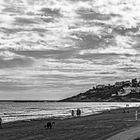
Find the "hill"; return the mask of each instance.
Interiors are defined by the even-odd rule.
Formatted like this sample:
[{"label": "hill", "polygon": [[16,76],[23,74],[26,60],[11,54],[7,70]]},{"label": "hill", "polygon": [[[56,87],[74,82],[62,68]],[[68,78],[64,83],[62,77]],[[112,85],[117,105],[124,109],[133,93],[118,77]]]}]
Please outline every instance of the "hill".
[{"label": "hill", "polygon": [[77,95],[61,100],[61,101],[66,102],[136,102],[140,101],[140,80],[138,83],[137,79],[133,79],[130,81],[125,81],[117,82],[113,85],[97,85],[97,86],[90,89],[83,93],[81,93]]}]

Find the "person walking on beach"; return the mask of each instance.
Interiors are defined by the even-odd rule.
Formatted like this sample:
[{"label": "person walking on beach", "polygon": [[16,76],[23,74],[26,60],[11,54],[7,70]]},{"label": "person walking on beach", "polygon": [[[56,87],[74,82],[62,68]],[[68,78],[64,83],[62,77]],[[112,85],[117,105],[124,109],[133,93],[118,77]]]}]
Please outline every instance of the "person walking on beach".
[{"label": "person walking on beach", "polygon": [[0,129],[2,129],[2,118],[0,116]]},{"label": "person walking on beach", "polygon": [[81,114],[81,110],[79,109],[78,108],[76,114],[77,116],[78,118]]},{"label": "person walking on beach", "polygon": [[72,117],[74,117],[74,110],[72,110],[71,113]]}]

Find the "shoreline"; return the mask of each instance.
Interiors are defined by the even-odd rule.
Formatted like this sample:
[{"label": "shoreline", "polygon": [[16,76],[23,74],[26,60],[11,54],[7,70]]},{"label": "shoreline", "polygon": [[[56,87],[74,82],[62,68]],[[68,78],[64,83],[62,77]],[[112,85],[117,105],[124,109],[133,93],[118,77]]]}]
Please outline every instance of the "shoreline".
[{"label": "shoreline", "polygon": [[[4,116],[2,117],[3,123],[17,122],[22,121],[28,121],[36,119],[42,119],[46,118],[49,119],[53,118],[51,119],[55,118],[58,119],[56,118],[62,119],[71,118],[71,108],[69,111],[69,114],[61,115],[63,114],[54,114],[51,116],[46,116],[47,114],[45,116],[43,115],[41,116],[40,114],[36,115],[35,116],[31,115],[33,117],[29,117],[25,118],[27,117],[20,118],[20,116],[19,114],[19,118],[17,115],[16,117],[18,118],[11,119],[9,119]],[[127,101],[125,105],[126,106],[116,106],[115,104],[115,108],[113,104],[112,108],[110,105],[110,108],[105,108],[97,110],[97,108],[94,112],[93,110],[88,113],[86,112],[81,108],[82,112],[82,115],[80,116],[87,116],[92,115],[99,114],[106,111],[111,110],[123,108],[126,108],[131,107],[129,108],[133,107],[137,107],[140,106],[140,104],[135,103],[136,105],[131,106],[131,103],[130,105]],[[26,117],[26,114],[22,115],[24,116],[25,115]],[[101,101],[100,103],[102,103]],[[114,103],[113,101],[112,103]]]},{"label": "shoreline", "polygon": [[[68,116],[63,117],[65,116],[60,117],[58,116],[46,117],[42,117],[27,119],[20,120],[10,121],[4,122],[1,124],[10,124],[14,123],[27,122],[34,121],[49,120],[58,120],[56,121],[60,120],[75,119],[80,117],[75,116],[73,117],[70,115],[66,115]],[[140,106],[138,107],[120,107],[112,109],[107,109],[99,111],[93,114],[85,115],[81,115],[80,118],[94,116],[108,113],[111,113],[115,111],[115,112],[118,111],[125,109],[125,110],[129,109],[129,110],[133,109],[140,108]]]},{"label": "shoreline", "polygon": [[[91,139],[98,140],[104,140],[104,139],[130,127],[140,125],[140,121],[135,121],[135,110],[139,110],[140,113],[140,107],[125,107],[125,108],[121,108],[109,110],[104,111],[98,114],[96,114],[85,116],[69,118],[62,119],[58,118],[54,118],[32,119],[28,121],[26,120],[21,121],[4,123],[3,125],[3,129],[0,130],[0,139],[6,140],[11,139],[17,140],[22,139],[26,140],[27,139],[32,139],[39,140],[37,139],[50,140],[63,140],[67,139],[69,140],[73,139],[80,140],[80,139],[85,140]],[[55,123],[54,127],[50,130],[45,130],[44,125],[49,121],[54,121]],[[124,114],[123,109],[127,110]]]},{"label": "shoreline", "polygon": [[[71,115],[67,115],[65,116],[60,116],[62,117],[58,116],[44,117],[39,117],[26,119],[16,120],[3,122],[3,124],[11,123],[18,122],[22,121],[20,122],[24,121],[27,122],[25,121],[39,120],[45,120],[43,119],[48,120],[54,119],[59,120],[61,120],[70,119],[75,117],[76,119],[76,116],[72,117]],[[120,109],[125,109],[128,107],[117,107],[119,108],[111,109],[107,109],[99,111],[98,111],[95,113],[90,114],[86,115],[81,115],[80,117],[92,116],[98,114],[99,114],[113,110],[111,111],[115,110]],[[130,108],[132,108],[131,106]]]}]

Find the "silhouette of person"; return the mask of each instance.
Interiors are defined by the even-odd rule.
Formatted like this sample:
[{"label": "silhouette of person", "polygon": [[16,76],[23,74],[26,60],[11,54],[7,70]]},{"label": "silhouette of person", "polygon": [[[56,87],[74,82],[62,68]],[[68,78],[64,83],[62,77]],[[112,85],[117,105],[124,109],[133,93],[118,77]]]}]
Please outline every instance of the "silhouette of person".
[{"label": "silhouette of person", "polygon": [[2,129],[2,118],[0,116],[0,129]]},{"label": "silhouette of person", "polygon": [[45,128],[50,129],[52,128],[55,123],[56,122],[47,122],[47,125],[45,125]]},{"label": "silhouette of person", "polygon": [[72,110],[71,112],[72,118],[74,115],[74,110]]},{"label": "silhouette of person", "polygon": [[50,122],[47,123],[47,128],[51,129],[52,127],[52,123]]},{"label": "silhouette of person", "polygon": [[76,114],[77,112],[77,116],[78,118],[81,114],[81,110],[79,109],[78,108]]}]

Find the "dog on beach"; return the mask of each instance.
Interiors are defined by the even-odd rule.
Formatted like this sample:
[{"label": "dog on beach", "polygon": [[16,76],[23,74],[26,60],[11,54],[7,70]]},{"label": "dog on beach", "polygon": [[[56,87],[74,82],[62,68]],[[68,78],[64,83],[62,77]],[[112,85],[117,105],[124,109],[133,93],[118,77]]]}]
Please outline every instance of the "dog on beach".
[{"label": "dog on beach", "polygon": [[45,128],[46,129],[51,129],[55,123],[56,122],[46,122],[48,123],[44,126]]}]

